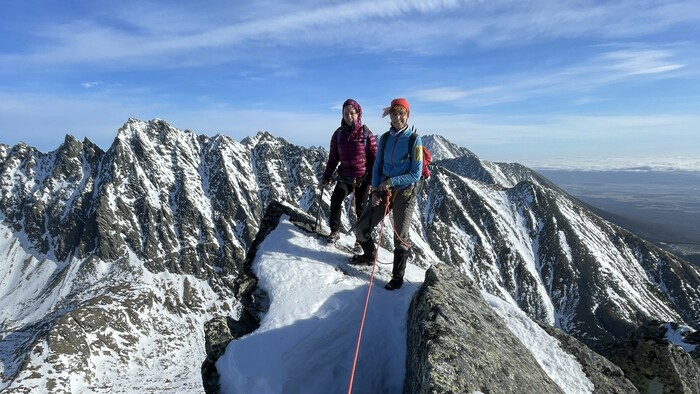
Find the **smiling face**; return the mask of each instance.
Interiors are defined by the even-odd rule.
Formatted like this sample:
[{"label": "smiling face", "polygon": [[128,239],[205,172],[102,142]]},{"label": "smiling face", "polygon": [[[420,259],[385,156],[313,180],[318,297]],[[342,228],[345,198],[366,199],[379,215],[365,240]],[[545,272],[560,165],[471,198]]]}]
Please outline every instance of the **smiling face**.
[{"label": "smiling face", "polygon": [[343,107],[343,119],[347,125],[351,126],[355,124],[355,123],[358,119],[359,115],[355,108],[351,105],[346,105],[348,106]]},{"label": "smiling face", "polygon": [[407,125],[408,117],[408,111],[404,107],[399,105],[395,105],[390,112],[390,118],[392,127],[397,131],[402,131]]}]

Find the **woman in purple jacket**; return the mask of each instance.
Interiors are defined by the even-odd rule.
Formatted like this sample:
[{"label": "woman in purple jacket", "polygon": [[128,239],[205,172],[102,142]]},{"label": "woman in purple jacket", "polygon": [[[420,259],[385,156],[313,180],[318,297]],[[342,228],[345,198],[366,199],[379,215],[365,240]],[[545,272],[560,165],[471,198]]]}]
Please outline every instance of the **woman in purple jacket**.
[{"label": "woman in purple jacket", "polygon": [[330,234],[327,242],[335,242],[339,237],[339,233],[342,202],[350,193],[354,193],[354,205],[357,218],[362,211],[367,201],[367,194],[372,178],[372,170],[377,150],[376,140],[368,127],[362,124],[362,108],[354,99],[347,99],[343,104],[341,126],[336,130],[331,138],[329,158],[321,182],[321,187],[325,188],[329,183],[339,163],[337,183],[331,197],[330,218]]}]

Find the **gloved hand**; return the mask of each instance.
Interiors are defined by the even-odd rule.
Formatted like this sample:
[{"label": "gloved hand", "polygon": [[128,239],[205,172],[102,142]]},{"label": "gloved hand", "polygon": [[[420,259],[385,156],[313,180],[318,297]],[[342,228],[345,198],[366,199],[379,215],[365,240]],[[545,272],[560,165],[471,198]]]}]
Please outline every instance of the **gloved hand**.
[{"label": "gloved hand", "polygon": [[322,179],[319,185],[320,188],[322,189],[326,189],[329,185],[329,180],[325,179]]},{"label": "gloved hand", "polygon": [[389,190],[391,187],[391,183],[389,179],[388,179],[378,185],[377,191],[381,192],[385,192]]},{"label": "gloved hand", "polygon": [[371,202],[372,206],[378,206],[382,203],[382,199],[377,192],[373,192],[371,196]]}]

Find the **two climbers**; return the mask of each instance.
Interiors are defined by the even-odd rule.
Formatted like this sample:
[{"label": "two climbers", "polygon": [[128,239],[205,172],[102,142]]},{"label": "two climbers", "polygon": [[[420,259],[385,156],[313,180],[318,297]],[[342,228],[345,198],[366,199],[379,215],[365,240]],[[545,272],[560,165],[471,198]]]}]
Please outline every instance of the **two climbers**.
[{"label": "two climbers", "polygon": [[[376,248],[372,235],[373,229],[393,210],[394,242],[394,253],[392,278],[384,288],[388,290],[399,289],[402,285],[407,262],[411,252],[409,233],[416,205],[416,198],[422,178],[429,176],[424,160],[424,152],[421,139],[413,127],[408,125],[410,106],[406,99],[398,98],[391,101],[390,107],[384,108],[383,117],[390,115],[390,129],[381,136],[378,144],[369,129],[362,124],[362,109],[354,99],[344,101],[341,125],[331,137],[329,158],[321,182],[321,188],[327,187],[339,163],[338,180],[331,198],[330,229],[329,242],[335,242],[339,237],[341,203],[350,193],[354,193],[355,209],[358,219],[353,231],[364,253],[352,256],[350,264],[371,265],[375,260]],[[367,194],[371,189],[371,204],[366,206]]]}]

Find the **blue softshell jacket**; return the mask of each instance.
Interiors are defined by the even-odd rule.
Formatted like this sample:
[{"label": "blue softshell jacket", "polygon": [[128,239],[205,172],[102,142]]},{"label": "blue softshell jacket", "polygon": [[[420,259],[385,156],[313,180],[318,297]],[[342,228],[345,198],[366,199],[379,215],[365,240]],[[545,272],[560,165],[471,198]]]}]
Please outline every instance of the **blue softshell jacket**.
[{"label": "blue softshell jacket", "polygon": [[389,130],[384,146],[378,146],[378,151],[373,168],[372,187],[374,189],[378,188],[379,184],[388,179],[390,187],[401,189],[416,183],[420,180],[422,168],[422,141],[420,135],[417,136],[413,147],[409,147],[410,136],[415,130],[412,125],[400,132],[396,132],[393,128]]}]

